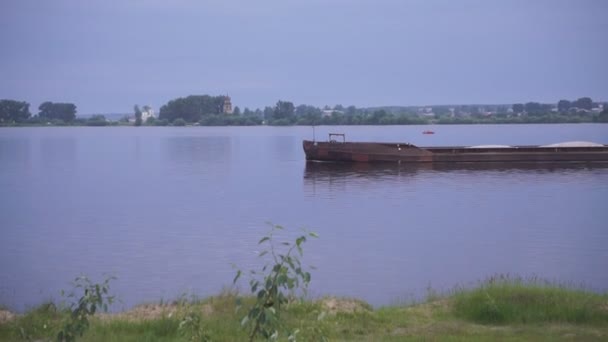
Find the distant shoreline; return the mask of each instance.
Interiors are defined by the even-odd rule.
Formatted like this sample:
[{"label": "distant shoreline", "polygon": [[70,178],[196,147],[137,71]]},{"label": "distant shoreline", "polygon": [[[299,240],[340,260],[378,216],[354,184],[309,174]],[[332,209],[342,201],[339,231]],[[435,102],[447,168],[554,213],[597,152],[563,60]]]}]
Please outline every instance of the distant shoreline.
[{"label": "distant shoreline", "polygon": [[113,121],[107,121],[103,123],[89,123],[85,122],[67,123],[27,124],[22,123],[6,124],[0,124],[0,128],[46,127],[308,127],[312,126],[319,127],[346,126],[372,126],[376,127],[389,126],[431,126],[470,125],[511,125],[534,124],[542,125],[559,124],[606,124],[607,122],[590,120],[586,121],[573,120],[553,121],[549,120],[545,121],[505,120],[486,120],[476,121],[456,120],[454,121],[421,122],[411,123],[377,124],[368,124],[364,123],[358,124],[339,123],[333,124],[324,123],[312,125],[310,124],[292,124],[288,125],[276,124],[257,124],[253,125],[249,124],[206,125],[198,123],[172,124],[145,124],[138,126],[131,123],[124,123]]}]

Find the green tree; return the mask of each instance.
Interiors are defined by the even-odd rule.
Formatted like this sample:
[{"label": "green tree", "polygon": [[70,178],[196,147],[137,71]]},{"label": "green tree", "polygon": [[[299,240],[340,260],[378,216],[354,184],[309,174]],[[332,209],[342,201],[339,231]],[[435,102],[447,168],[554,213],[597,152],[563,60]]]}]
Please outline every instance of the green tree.
[{"label": "green tree", "polygon": [[570,101],[566,100],[560,100],[557,105],[558,111],[561,112],[566,112],[572,107],[572,103]]},{"label": "green tree", "polygon": [[298,124],[309,125],[316,125],[321,123],[322,112],[319,108],[312,106],[303,104],[296,107],[295,112],[296,117],[297,116],[298,120]]},{"label": "green tree", "polygon": [[273,112],[272,120],[283,120],[290,121],[294,118],[295,108],[292,102],[279,100],[275,106]]},{"label": "green tree", "polygon": [[233,114],[237,116],[240,116],[241,115],[241,111],[239,107],[237,106],[235,106],[233,110]]},{"label": "green tree", "polygon": [[517,104],[513,104],[512,108],[514,113],[522,113],[524,110],[524,105],[520,103],[515,103]]},{"label": "green tree", "polygon": [[4,99],[0,101],[0,124],[12,122],[23,122],[30,118],[31,114],[29,110],[29,103],[25,102],[18,101],[12,100]]},{"label": "green tree", "polygon": [[165,119],[172,122],[176,119],[180,118],[187,122],[198,122],[203,116],[219,114],[222,112],[223,108],[224,96],[194,95],[183,98],[178,98],[170,101],[160,108],[159,119]]},{"label": "green tree", "polygon": [[384,109],[380,110],[377,110],[372,113],[371,117],[369,117],[368,122],[371,124],[379,124],[384,120],[385,122],[385,118],[389,115],[388,114]]},{"label": "green tree", "polygon": [[591,110],[593,105],[592,99],[588,97],[583,97],[578,99],[573,103],[573,107],[576,107],[580,109]]},{"label": "green tree", "polygon": [[135,126],[141,126],[142,124],[142,113],[138,105],[136,105],[134,106],[135,122]]},{"label": "green tree", "polygon": [[538,114],[542,111],[542,107],[540,103],[536,102],[529,102],[524,105],[525,110],[527,114]]},{"label": "green tree", "polygon": [[263,114],[263,118],[266,120],[271,120],[273,116],[274,112],[274,110],[272,107],[266,106],[264,109]]},{"label": "green tree", "polygon": [[508,106],[504,105],[500,105],[496,107],[496,113],[499,114],[506,114],[508,111]]},{"label": "green tree", "polygon": [[76,118],[76,114],[77,110],[75,105],[71,103],[55,103],[47,101],[43,103],[39,106],[39,117],[52,120],[61,120],[67,123],[72,122]]},{"label": "green tree", "polygon": [[320,118],[323,113],[320,109],[314,106],[311,106],[303,104],[298,106],[297,106],[295,110],[295,115],[299,118],[304,118],[309,119],[316,118]]},{"label": "green tree", "polygon": [[435,106],[434,108],[433,106],[433,111],[438,118],[446,116],[449,116],[451,113],[448,107],[446,106]]},{"label": "green tree", "polygon": [[353,116],[357,114],[357,108],[355,106],[351,105],[346,108],[346,115],[351,116]]},{"label": "green tree", "polygon": [[173,123],[174,126],[185,126],[187,124],[185,120],[181,118],[178,118],[174,120]]},{"label": "green tree", "polygon": [[606,104],[604,104],[604,108],[602,112],[599,114],[598,119],[601,122],[608,122],[608,105]]},{"label": "green tree", "polygon": [[108,125],[108,121],[106,120],[105,116],[100,114],[97,114],[92,116],[84,123],[88,126],[104,126]]}]

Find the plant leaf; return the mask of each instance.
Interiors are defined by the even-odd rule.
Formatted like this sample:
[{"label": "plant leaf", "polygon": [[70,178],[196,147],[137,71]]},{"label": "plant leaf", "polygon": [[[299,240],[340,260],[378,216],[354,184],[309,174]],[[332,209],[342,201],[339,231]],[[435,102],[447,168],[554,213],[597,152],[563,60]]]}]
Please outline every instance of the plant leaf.
[{"label": "plant leaf", "polygon": [[238,270],[236,275],[233,281],[233,284],[237,284],[236,283],[240,277],[242,273],[241,270]]}]

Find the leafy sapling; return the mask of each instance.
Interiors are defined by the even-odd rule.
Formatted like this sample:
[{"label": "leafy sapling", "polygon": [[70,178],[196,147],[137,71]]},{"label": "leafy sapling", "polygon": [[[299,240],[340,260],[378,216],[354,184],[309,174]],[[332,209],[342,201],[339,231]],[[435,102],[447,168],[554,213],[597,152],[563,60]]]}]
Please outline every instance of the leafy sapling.
[{"label": "leafy sapling", "polygon": [[[275,234],[279,231],[285,230],[281,225],[271,225],[271,230],[268,235],[261,238],[258,244],[267,247],[259,253],[259,257],[268,259],[259,273],[253,270],[249,271],[252,277],[249,282],[250,290],[255,299],[255,303],[241,321],[242,327],[249,327],[249,341],[253,341],[258,335],[270,340],[277,340],[279,336],[279,331],[282,327],[281,320],[281,313],[285,304],[287,304],[290,296],[294,296],[300,291],[304,296],[311,279],[311,274],[303,269],[300,259],[303,255],[302,247],[308,238],[318,238],[317,234],[308,232],[296,238],[294,242],[275,242]],[[233,282],[235,285],[242,274],[242,270],[238,270]],[[298,332],[287,333],[293,339]]]}]

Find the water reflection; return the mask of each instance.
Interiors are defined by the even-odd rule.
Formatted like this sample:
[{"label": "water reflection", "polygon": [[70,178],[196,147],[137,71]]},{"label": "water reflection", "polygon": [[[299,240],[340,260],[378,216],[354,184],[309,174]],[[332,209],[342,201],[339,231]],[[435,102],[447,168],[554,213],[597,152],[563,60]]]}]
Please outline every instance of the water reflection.
[{"label": "water reflection", "polygon": [[28,164],[30,159],[30,140],[22,139],[0,138],[0,159],[3,163],[14,162]]},{"label": "water reflection", "polygon": [[323,181],[331,182],[332,180],[360,178],[371,179],[392,176],[402,177],[431,172],[439,173],[464,172],[474,173],[479,172],[500,172],[515,173],[519,172],[546,173],[561,173],[579,170],[585,170],[608,169],[608,163],[595,163],[591,164],[579,163],[485,163],[434,164],[430,163],[413,164],[381,163],[363,163],[319,162],[309,161],[305,164],[304,175],[305,181]]},{"label": "water reflection", "polygon": [[55,171],[61,173],[70,172],[74,172],[77,162],[77,143],[75,138],[69,137],[45,137],[40,140],[40,153],[41,157],[40,160],[42,163],[43,167],[50,171]]},{"label": "water reflection", "polygon": [[301,144],[300,140],[293,136],[277,136],[272,139],[269,142],[272,146],[274,153],[276,159],[282,161],[294,160],[294,158],[301,149]]},{"label": "water reflection", "polygon": [[222,162],[230,159],[231,155],[231,141],[229,137],[223,136],[210,136],[204,137],[181,136],[177,137],[170,137],[165,140],[163,145],[167,158],[173,161],[190,163],[195,162]]},{"label": "water reflection", "polygon": [[[367,163],[319,162],[308,161],[305,165],[303,178],[306,192],[315,196],[326,191],[343,193],[347,193],[355,188],[366,189],[378,189],[386,187],[385,191],[392,192],[401,187],[405,191],[409,191],[413,185],[423,183],[431,180],[435,182],[473,182],[481,177],[491,179],[497,182],[520,182],[524,179],[531,179],[548,175],[555,175],[566,176],[563,181],[574,181],[583,179],[591,172],[608,170],[608,163],[596,163],[592,164],[578,163],[569,164],[537,163],[492,163],[480,164],[476,163],[438,164],[425,163],[421,164]],[[330,198],[336,197],[329,194]]]}]

